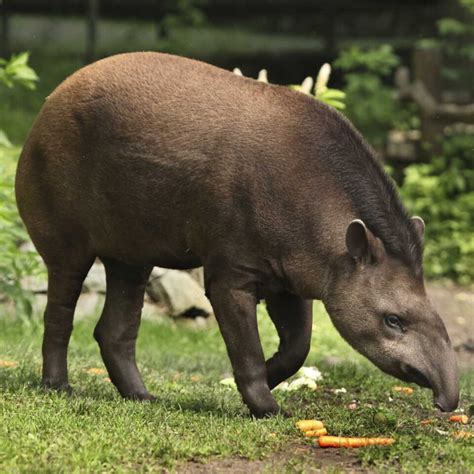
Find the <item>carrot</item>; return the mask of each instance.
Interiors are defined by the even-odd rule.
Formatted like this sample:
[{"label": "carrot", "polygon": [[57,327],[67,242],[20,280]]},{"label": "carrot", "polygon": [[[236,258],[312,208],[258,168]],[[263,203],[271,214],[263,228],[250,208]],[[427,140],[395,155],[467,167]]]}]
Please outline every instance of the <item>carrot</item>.
[{"label": "carrot", "polygon": [[296,421],[296,426],[302,431],[304,432],[314,430],[318,430],[324,428],[324,426],[322,422],[317,420],[301,420],[297,422]]},{"label": "carrot", "polygon": [[452,436],[457,439],[466,439],[471,437],[474,436],[474,433],[466,431],[460,431],[452,433]]},{"label": "carrot", "polygon": [[10,368],[11,367],[16,367],[18,365],[17,363],[12,361],[0,360],[0,367]]},{"label": "carrot", "polygon": [[101,368],[87,368],[89,369],[85,369],[85,372],[92,375],[102,375],[106,374],[106,370]]},{"label": "carrot", "polygon": [[449,421],[454,422],[462,423],[463,424],[467,424],[468,422],[468,416],[466,415],[452,415],[449,419]]},{"label": "carrot", "polygon": [[354,448],[367,446],[372,445],[389,445],[395,442],[395,440],[391,438],[354,438],[350,437],[328,436],[321,436],[318,440],[319,446],[324,448],[331,447],[350,447]]},{"label": "carrot", "polygon": [[326,428],[320,428],[322,429],[313,430],[309,430],[304,432],[304,435],[307,437],[319,437],[325,435],[327,435],[327,431]]},{"label": "carrot", "polygon": [[435,421],[432,419],[424,419],[426,420],[421,420],[420,423],[422,425],[426,425],[431,424]]},{"label": "carrot", "polygon": [[392,390],[397,392],[401,392],[405,394],[410,395],[414,392],[414,389],[410,387],[394,386],[392,389]]}]

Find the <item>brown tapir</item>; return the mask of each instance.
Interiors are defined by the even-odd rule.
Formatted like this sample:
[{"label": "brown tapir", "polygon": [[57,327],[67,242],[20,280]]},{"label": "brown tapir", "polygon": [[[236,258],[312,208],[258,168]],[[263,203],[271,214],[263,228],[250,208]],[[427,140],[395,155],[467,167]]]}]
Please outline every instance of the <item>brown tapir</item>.
[{"label": "brown tapir", "polygon": [[[443,411],[457,408],[459,393],[457,362],[444,325],[425,294],[422,266],[423,220],[409,217],[388,177],[361,136],[342,115],[315,99],[283,87],[260,83],[197,61],[156,53],[134,53],[114,56],[85,67],[66,80],[48,97],[23,149],[15,182],[19,209],[33,241],[48,268],[49,282],[43,349],[43,385],[68,389],[67,348],[73,325],[73,313],[84,278],[96,256],[104,262],[107,278],[107,295],[104,309],[94,333],[110,377],[123,397],[150,400],[135,363],[135,346],[146,282],[153,265],[184,270],[204,265],[206,291],[214,308],[242,398],[255,416],[274,414],[280,410],[270,390],[297,371],[308,354],[312,324],[311,299],[322,299],[337,329],[348,342],[388,374],[432,388],[435,402]],[[277,354],[265,361],[257,329],[256,303],[263,298],[281,339]]]}]

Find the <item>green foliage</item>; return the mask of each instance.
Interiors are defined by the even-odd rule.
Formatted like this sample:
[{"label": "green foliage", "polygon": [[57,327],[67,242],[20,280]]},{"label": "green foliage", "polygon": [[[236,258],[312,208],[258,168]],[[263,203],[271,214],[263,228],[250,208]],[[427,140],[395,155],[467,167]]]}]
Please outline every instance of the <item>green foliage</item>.
[{"label": "green foliage", "polygon": [[[13,146],[4,132],[0,130],[0,297],[11,299],[16,304],[17,314],[21,317],[30,317],[32,313],[32,293],[23,289],[22,282],[26,276],[37,275],[41,270],[36,252],[24,251],[20,249],[21,244],[29,240],[28,236],[19,216],[16,205],[14,190],[14,180],[16,165],[19,153],[19,149]],[[28,65],[28,53],[23,53],[12,57],[10,61],[0,59],[0,83],[10,88],[17,84],[29,89],[33,89],[38,78],[36,74]]]},{"label": "green foliage", "polygon": [[411,165],[406,170],[406,178],[400,191],[405,203],[412,213],[422,216],[426,222],[425,271],[427,276],[433,278],[447,277],[464,284],[474,282],[474,200],[474,135],[467,133],[457,133],[443,138],[442,153],[432,158],[429,163]]},{"label": "green foliage", "polygon": [[179,0],[171,2],[172,8],[172,12],[166,14],[160,24],[163,31],[167,36],[172,31],[176,29],[188,26],[195,27],[203,26],[205,22],[205,16],[200,8],[203,2],[202,0]]},{"label": "green foliage", "polygon": [[393,49],[390,45],[384,44],[377,48],[364,50],[357,46],[354,46],[348,50],[342,52],[334,65],[345,71],[357,71],[370,73],[379,76],[385,76],[390,74],[399,63],[399,58],[394,54]]},{"label": "green foliage", "polygon": [[33,90],[36,85],[36,83],[39,79],[34,70],[28,66],[29,54],[28,52],[24,52],[17,55],[13,55],[9,61],[8,61],[0,57],[0,83],[10,88],[17,84]]},{"label": "green foliage", "polygon": [[326,63],[320,69],[315,81],[310,77],[305,78],[301,85],[289,85],[291,89],[299,91],[311,96],[337,109],[341,110],[345,109],[345,105],[346,93],[340,90],[326,87],[331,73],[331,69],[330,65]]},{"label": "green foliage", "polygon": [[341,53],[334,65],[345,72],[346,114],[373,146],[377,148],[383,148],[389,130],[396,127],[400,123],[406,123],[413,115],[406,113],[394,97],[393,90],[383,84],[383,77],[389,75],[399,63],[399,59],[393,52],[391,46],[383,45],[375,49],[365,50],[355,47]]},{"label": "green foliage", "polygon": [[448,86],[455,90],[460,88],[474,94],[474,85],[472,79],[472,70],[474,67],[474,2],[471,0],[460,0],[461,12],[457,17],[449,17],[439,20],[437,24],[440,38],[439,46],[443,55],[443,61],[442,76],[446,81]]},{"label": "green foliage", "polygon": [[19,317],[32,317],[32,293],[22,288],[22,283],[25,277],[38,275],[43,271],[38,259],[37,253],[20,249],[21,244],[29,240],[28,236],[18,214],[14,193],[14,176],[19,149],[11,147],[0,146],[0,297],[7,297],[15,303]]}]

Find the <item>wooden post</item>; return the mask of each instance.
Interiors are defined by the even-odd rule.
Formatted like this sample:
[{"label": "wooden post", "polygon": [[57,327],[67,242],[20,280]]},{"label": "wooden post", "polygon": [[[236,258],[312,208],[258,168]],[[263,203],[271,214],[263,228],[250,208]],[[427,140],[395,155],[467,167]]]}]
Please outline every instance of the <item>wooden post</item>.
[{"label": "wooden post", "polygon": [[87,64],[95,60],[96,54],[97,32],[97,26],[99,15],[99,0],[88,0],[87,24],[86,39],[86,45],[85,60]]},{"label": "wooden post", "polygon": [[5,58],[10,55],[9,34],[9,21],[6,3],[6,0],[0,0],[0,14],[1,16],[0,21],[0,56]]}]

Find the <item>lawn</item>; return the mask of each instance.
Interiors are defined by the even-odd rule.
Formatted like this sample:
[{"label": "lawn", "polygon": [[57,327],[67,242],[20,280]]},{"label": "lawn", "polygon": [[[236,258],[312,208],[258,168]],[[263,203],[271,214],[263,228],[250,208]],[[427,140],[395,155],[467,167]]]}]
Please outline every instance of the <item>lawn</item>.
[{"label": "lawn", "polygon": [[[348,465],[373,471],[400,472],[473,472],[472,439],[454,439],[451,433],[460,429],[442,417],[436,417],[429,391],[417,388],[412,395],[394,394],[392,387],[401,383],[379,371],[351,349],[335,331],[321,305],[316,305],[312,350],[305,365],[316,365],[324,374],[315,391],[305,388],[291,392],[276,391],[276,396],[281,405],[292,414],[292,418],[252,419],[233,389],[219,384],[219,380],[230,375],[230,366],[221,337],[215,324],[199,328],[170,321],[144,318],[139,339],[138,360],[147,385],[157,399],[157,403],[141,403],[121,400],[103,372],[86,370],[103,368],[98,349],[92,337],[95,317],[86,317],[76,322],[70,349],[70,380],[75,390],[73,397],[44,391],[39,388],[41,328],[39,318],[30,324],[21,323],[5,316],[0,319],[0,360],[17,362],[17,366],[0,368],[0,472],[109,472],[177,470],[192,470],[208,462],[217,468],[233,460],[247,463],[246,470],[252,472],[259,466],[271,471],[300,472],[322,467],[331,472]],[[337,462],[300,435],[295,426],[295,420],[312,417],[324,420],[331,434],[363,436],[393,436],[397,441],[390,447],[371,447],[349,452],[345,449]],[[262,306],[258,314],[265,354],[270,355],[277,346],[276,334]],[[467,411],[473,402],[472,385],[474,374],[463,373],[462,407]],[[427,418],[436,418],[433,424],[423,425],[419,422]],[[334,393],[333,389],[343,387],[348,393]],[[357,408],[352,410],[347,407],[355,400]]]}]

